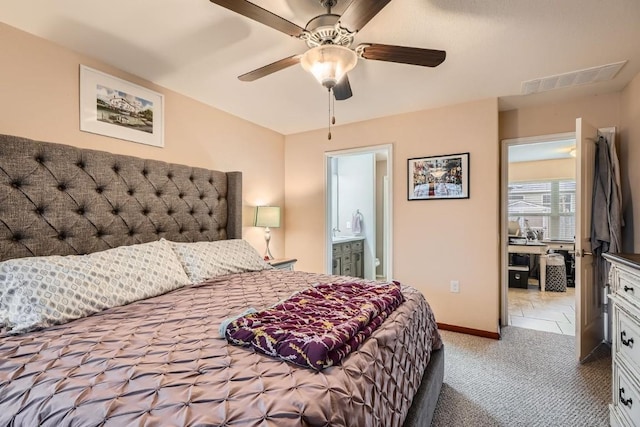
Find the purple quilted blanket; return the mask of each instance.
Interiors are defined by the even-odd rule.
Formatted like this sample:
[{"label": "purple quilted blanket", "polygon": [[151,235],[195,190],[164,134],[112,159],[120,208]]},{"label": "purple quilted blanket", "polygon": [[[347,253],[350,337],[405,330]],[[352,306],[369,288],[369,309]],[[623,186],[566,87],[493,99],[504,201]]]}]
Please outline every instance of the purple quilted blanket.
[{"label": "purple quilted blanket", "polygon": [[227,326],[226,337],[229,342],[240,345],[249,345],[259,352],[305,367],[320,370],[335,365],[360,345],[404,300],[399,282],[379,284],[363,283],[320,284],[297,293],[288,299],[270,308],[238,318]]}]

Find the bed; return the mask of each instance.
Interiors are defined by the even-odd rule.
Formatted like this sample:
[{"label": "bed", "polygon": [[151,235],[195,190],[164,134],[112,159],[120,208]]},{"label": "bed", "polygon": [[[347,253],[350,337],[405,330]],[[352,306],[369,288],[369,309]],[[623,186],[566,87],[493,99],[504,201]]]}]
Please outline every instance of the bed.
[{"label": "bed", "polygon": [[[407,285],[401,288],[405,300],[363,344],[339,364],[319,371],[303,368],[227,342],[218,334],[219,323],[249,307],[265,308],[317,283],[352,283],[355,278],[264,268],[233,271],[236,258],[228,258],[217,276],[190,281],[157,291],[160,295],[141,298],[141,289],[128,289],[135,299],[108,307],[91,315],[19,334],[7,328],[0,332],[0,425],[25,426],[223,425],[249,426],[429,426],[443,380],[444,351],[430,307],[419,292]],[[108,265],[137,260],[137,248],[144,248],[155,258],[161,245],[226,244],[237,249],[242,233],[242,177],[240,172],[219,172],[9,136],[0,134],[0,262],[31,266],[43,257],[88,259],[117,251],[120,258]],[[7,301],[8,276],[0,274],[0,301]],[[165,258],[159,268],[135,265],[136,272],[148,269],[153,274],[170,264]],[[60,309],[62,316],[74,317]],[[27,307],[28,314],[38,310]]]}]

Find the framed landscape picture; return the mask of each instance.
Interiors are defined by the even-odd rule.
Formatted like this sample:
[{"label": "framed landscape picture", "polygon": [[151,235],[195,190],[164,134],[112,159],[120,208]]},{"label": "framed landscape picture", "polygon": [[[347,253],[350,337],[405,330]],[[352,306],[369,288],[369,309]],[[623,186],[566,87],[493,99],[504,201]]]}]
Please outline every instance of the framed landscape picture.
[{"label": "framed landscape picture", "polygon": [[80,65],[80,130],[121,139],[160,147],[164,147],[163,134],[163,122],[164,98],[162,94],[85,66]]},{"label": "framed landscape picture", "polygon": [[408,159],[408,200],[460,199],[469,198],[469,153],[461,153],[448,155],[413,158]]}]

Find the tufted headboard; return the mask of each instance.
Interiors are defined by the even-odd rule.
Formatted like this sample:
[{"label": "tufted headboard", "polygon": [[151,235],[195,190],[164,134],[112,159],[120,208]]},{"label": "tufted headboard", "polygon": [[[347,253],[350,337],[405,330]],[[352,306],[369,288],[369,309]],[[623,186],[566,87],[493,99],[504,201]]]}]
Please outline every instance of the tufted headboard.
[{"label": "tufted headboard", "polygon": [[241,237],[242,229],[242,172],[221,172],[57,144],[36,141],[14,136],[0,135],[0,260],[31,256],[85,254],[120,246],[147,242],[164,238],[174,241],[211,241]]}]

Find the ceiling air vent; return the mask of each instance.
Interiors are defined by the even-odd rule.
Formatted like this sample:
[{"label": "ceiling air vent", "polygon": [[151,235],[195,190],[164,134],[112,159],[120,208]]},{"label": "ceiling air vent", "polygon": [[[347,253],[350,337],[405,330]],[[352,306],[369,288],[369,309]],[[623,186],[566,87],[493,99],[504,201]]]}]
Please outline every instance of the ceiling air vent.
[{"label": "ceiling air vent", "polygon": [[530,94],[580,85],[609,80],[613,78],[624,65],[628,61],[624,60],[619,62],[590,68],[551,76],[526,81],[522,83],[522,94]]}]

